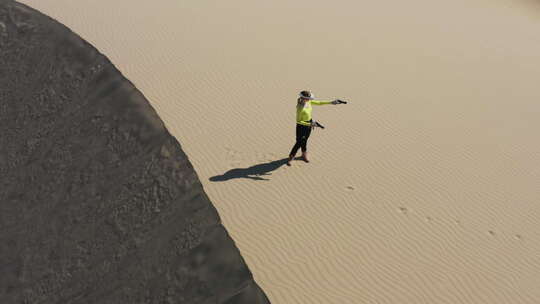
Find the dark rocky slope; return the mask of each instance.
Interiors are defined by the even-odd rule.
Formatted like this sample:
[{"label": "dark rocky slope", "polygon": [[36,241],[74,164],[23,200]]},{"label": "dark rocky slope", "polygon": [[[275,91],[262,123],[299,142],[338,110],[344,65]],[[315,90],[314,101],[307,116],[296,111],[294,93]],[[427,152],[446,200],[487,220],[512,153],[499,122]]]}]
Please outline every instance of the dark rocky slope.
[{"label": "dark rocky slope", "polygon": [[12,1],[0,0],[0,303],[270,303],[257,285],[234,243],[220,222],[218,214],[207,197],[197,176],[179,144],[169,133],[146,99],[104,56],[64,26],[34,10]]}]

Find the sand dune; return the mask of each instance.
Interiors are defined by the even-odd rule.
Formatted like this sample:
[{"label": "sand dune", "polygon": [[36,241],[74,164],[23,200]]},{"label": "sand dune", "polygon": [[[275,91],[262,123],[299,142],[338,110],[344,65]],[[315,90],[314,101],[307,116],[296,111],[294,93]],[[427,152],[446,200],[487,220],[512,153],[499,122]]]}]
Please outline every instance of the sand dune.
[{"label": "sand dune", "polygon": [[[62,0],[24,0],[28,4],[59,20],[96,46],[144,93],[188,156],[256,279],[273,303],[540,303],[540,291],[536,286],[540,279],[540,204],[539,102],[540,48],[538,20],[540,8],[535,1],[480,0],[383,2],[379,1],[183,1],[139,2],[120,0],[102,3]],[[314,116],[328,127],[315,131],[310,140],[311,164],[295,161],[292,167],[278,166],[294,142],[294,106],[297,92],[308,88],[321,97],[341,97],[351,101],[347,106],[325,106],[314,109]]]},{"label": "sand dune", "polygon": [[171,136],[147,100],[102,54],[67,28],[37,11],[13,1],[0,0],[0,120],[2,124],[0,141],[0,303],[174,303],[265,304],[270,302],[256,283],[233,241],[221,224],[219,216],[205,193],[197,175],[175,138]]}]

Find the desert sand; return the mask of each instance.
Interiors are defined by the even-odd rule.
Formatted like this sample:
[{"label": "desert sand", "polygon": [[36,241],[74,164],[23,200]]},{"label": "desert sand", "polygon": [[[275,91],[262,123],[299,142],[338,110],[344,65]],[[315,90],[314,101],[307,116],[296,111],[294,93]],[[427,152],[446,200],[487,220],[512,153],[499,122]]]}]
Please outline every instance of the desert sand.
[{"label": "desert sand", "polygon": [[[119,0],[102,3],[61,0],[26,0],[22,1],[65,24],[107,56],[150,102],[171,134],[177,137],[257,282],[273,303],[540,303],[540,257],[540,145],[538,138],[540,108],[538,82],[540,74],[539,5],[535,1],[479,0],[386,2],[382,1],[182,1],[138,2]],[[294,142],[294,119],[296,96],[301,89],[310,89],[319,97],[338,97],[350,101],[348,105],[314,107],[314,118],[328,127],[324,130],[315,130],[309,142],[311,164],[295,161],[287,168],[283,161]]]}]

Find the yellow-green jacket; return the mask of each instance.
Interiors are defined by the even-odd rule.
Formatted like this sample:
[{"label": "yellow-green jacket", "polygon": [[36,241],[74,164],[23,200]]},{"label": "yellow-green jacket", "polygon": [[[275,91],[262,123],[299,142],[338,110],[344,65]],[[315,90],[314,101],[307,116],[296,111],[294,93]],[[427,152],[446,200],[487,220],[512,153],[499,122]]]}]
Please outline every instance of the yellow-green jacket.
[{"label": "yellow-green jacket", "polygon": [[297,104],[296,121],[296,123],[302,125],[309,126],[311,125],[310,121],[312,118],[312,109],[311,105],[320,105],[331,104],[332,102],[333,101],[325,100],[307,100],[304,105]]}]

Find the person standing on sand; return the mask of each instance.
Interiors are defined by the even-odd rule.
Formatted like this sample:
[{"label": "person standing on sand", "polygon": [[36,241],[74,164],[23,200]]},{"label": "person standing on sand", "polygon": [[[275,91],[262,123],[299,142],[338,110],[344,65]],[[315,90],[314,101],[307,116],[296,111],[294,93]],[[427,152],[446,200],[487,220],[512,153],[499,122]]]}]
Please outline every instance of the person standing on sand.
[{"label": "person standing on sand", "polygon": [[309,162],[307,155],[307,141],[310,135],[312,129],[318,125],[317,122],[312,119],[312,109],[311,105],[321,105],[332,104],[336,105],[345,102],[338,100],[315,100],[313,94],[309,91],[302,91],[299,95],[296,108],[296,141],[290,153],[287,161],[287,165],[290,166],[290,162],[296,155],[299,148],[302,150],[302,158],[305,162]]}]

